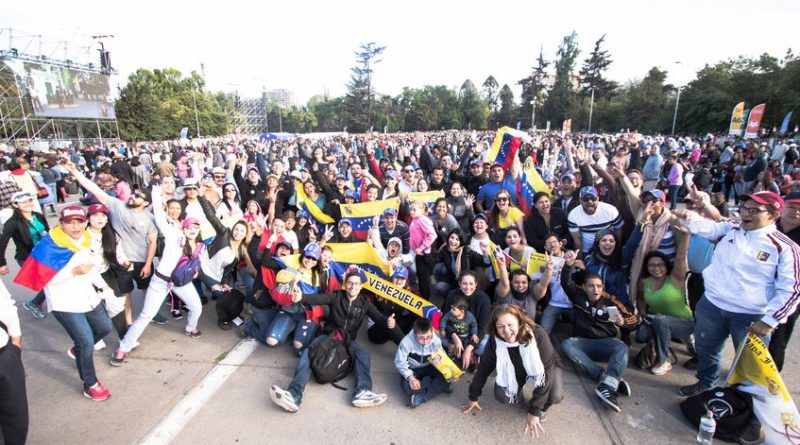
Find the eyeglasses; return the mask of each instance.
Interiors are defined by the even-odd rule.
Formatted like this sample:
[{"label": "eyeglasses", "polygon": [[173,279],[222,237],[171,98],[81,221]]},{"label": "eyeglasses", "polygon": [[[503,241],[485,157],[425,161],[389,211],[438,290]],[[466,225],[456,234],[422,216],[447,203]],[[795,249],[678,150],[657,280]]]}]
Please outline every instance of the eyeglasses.
[{"label": "eyeglasses", "polygon": [[581,201],[586,202],[590,202],[597,201],[598,199],[597,197],[591,196],[586,196],[582,198],[581,197]]},{"label": "eyeglasses", "polygon": [[754,216],[760,214],[758,213],[767,212],[769,210],[756,207],[747,207],[744,205],[740,205],[738,208],[740,213],[744,214],[745,213],[751,216]]},{"label": "eyeglasses", "polygon": [[213,175],[214,178],[219,179],[224,179],[225,177],[225,175],[221,175],[222,174],[218,175]]},{"label": "eyeglasses", "polygon": [[495,202],[505,202],[509,201],[509,198],[507,197],[497,197],[495,200]]},{"label": "eyeglasses", "polygon": [[421,342],[427,341],[431,341],[433,339],[433,335],[431,334],[427,335],[415,335],[416,339]]}]

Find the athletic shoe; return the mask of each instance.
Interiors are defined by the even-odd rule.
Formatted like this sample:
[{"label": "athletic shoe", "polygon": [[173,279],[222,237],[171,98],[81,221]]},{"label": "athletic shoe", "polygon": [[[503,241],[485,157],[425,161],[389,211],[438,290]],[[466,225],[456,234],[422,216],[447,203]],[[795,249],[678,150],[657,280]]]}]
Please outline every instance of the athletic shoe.
[{"label": "athletic shoe", "polygon": [[618,385],[617,392],[618,393],[627,397],[631,397],[632,391],[630,385],[624,380],[620,380]]},{"label": "athletic shoe", "polygon": [[765,442],[765,431],[757,417],[758,416],[751,416],[751,419],[745,429],[740,432],[738,437],[735,439],[736,443],[743,445],[761,444]]},{"label": "athletic shoe", "polygon": [[135,350],[137,348],[141,345],[141,343],[137,341],[138,342],[135,342],[131,348],[131,351]]},{"label": "athletic shoe", "polygon": [[246,339],[251,338],[251,336],[247,330],[245,326],[247,324],[243,323],[238,328],[238,334],[241,339]]},{"label": "athletic shoe", "polygon": [[270,398],[273,403],[280,407],[287,412],[294,413],[298,411],[299,407],[296,403],[293,396],[288,391],[284,390],[279,387],[275,385],[271,385],[270,390]]},{"label": "athletic shoe", "polygon": [[117,367],[122,366],[124,362],[128,355],[128,353],[124,352],[119,349],[117,349],[112,355],[110,360],[110,364]]},{"label": "athletic shoe", "polygon": [[679,390],[679,395],[683,397],[690,397],[701,393],[706,391],[711,388],[706,388],[702,386],[700,382],[690,385],[681,387]]},{"label": "athletic shoe", "polygon": [[168,323],[168,319],[159,313],[158,313],[153,317],[152,321],[160,325],[164,325]]},{"label": "athletic shoe", "polygon": [[171,311],[172,316],[174,320],[179,320],[183,318],[183,314],[182,311],[178,309],[175,309]]},{"label": "athletic shoe", "polygon": [[413,409],[426,402],[424,395],[420,393],[415,393],[417,394],[412,394],[410,397],[410,404],[409,406]]},{"label": "athletic shoe", "polygon": [[602,402],[609,408],[617,412],[621,411],[619,404],[618,404],[615,391],[609,386],[605,384],[601,384],[595,389],[595,393]]},{"label": "athletic shoe", "polygon": [[692,358],[683,363],[683,367],[688,370],[696,371],[698,368],[699,364],[699,360],[696,358]]},{"label": "athletic shoe", "polygon": [[198,329],[196,328],[192,330],[191,331],[187,330],[185,332],[186,335],[191,337],[194,338],[200,338],[202,335],[201,331]]},{"label": "athletic shoe", "polygon": [[33,304],[31,300],[23,302],[23,307],[28,310],[32,312],[33,317],[36,319],[42,319],[47,316],[46,312],[42,311],[39,307]]},{"label": "athletic shoe", "polygon": [[542,410],[539,417],[540,419],[540,423],[544,423],[546,421],[547,417],[547,411],[543,410]]},{"label": "athletic shoe", "polygon": [[76,359],[74,352],[74,346],[68,349],[66,353],[69,358],[73,360],[77,360]]},{"label": "athletic shoe", "polygon": [[650,372],[655,375],[659,376],[664,375],[669,372],[672,368],[672,364],[668,361],[667,361],[651,368],[650,367]]},{"label": "athletic shoe", "polygon": [[99,351],[104,350],[107,346],[103,339],[101,339],[93,346],[94,351]]},{"label": "athletic shoe", "polygon": [[453,392],[453,387],[451,383],[449,382],[447,382],[447,384],[443,390],[444,393],[448,394],[452,394]]},{"label": "athletic shoe", "polygon": [[218,327],[223,330],[230,330],[233,326],[233,324],[229,322],[218,322]]},{"label": "athletic shoe", "polygon": [[108,390],[98,381],[97,383],[84,391],[83,395],[88,398],[94,401],[103,401],[107,399],[111,394],[109,390]]},{"label": "athletic shoe", "polygon": [[384,403],[389,397],[385,394],[376,394],[369,390],[363,390],[356,395],[355,395],[352,401],[353,406],[360,408],[362,408],[378,406]]}]

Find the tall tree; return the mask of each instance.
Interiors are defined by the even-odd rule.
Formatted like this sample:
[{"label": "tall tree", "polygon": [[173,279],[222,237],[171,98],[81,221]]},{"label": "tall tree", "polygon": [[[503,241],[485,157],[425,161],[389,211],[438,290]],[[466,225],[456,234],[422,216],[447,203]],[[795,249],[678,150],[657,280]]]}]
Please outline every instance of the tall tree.
[{"label": "tall tree", "polygon": [[514,99],[513,93],[510,87],[505,83],[500,90],[499,95],[499,100],[500,106],[498,111],[496,114],[496,122],[495,126],[498,127],[506,125],[513,125],[512,121],[514,120],[515,114],[513,98]]},{"label": "tall tree", "polygon": [[541,107],[546,96],[546,87],[544,82],[547,76],[547,68],[550,63],[546,61],[543,56],[543,48],[540,46],[540,53],[537,62],[537,66],[533,68],[531,75],[521,80],[516,83],[522,87],[520,113],[522,114],[521,119],[523,123],[527,122],[531,128],[537,123],[530,120],[535,118],[534,109]]},{"label": "tall tree", "polygon": [[630,86],[627,96],[624,127],[647,132],[660,132],[670,130],[672,113],[674,106],[674,101],[672,101],[673,107],[669,106],[671,96],[677,91],[674,86],[665,83],[667,72],[653,67],[641,81]]},{"label": "tall tree", "polygon": [[485,80],[482,85],[482,95],[484,99],[488,104],[492,112],[497,112],[498,108],[498,91],[499,85],[493,75],[489,75]]},{"label": "tall tree", "polygon": [[579,74],[581,79],[581,84],[580,97],[583,99],[590,98],[593,89],[595,100],[598,100],[609,97],[617,87],[617,83],[606,79],[602,76],[612,62],[611,58],[607,50],[601,50],[601,46],[605,39],[605,34],[595,42],[595,46],[593,50],[585,60]]},{"label": "tall tree", "polygon": [[371,110],[373,99],[373,93],[371,84],[373,71],[373,66],[382,60],[376,58],[382,54],[386,46],[377,46],[374,41],[361,45],[359,50],[355,52],[356,64],[351,70],[351,79],[347,86],[348,90],[346,99],[350,122],[351,131],[367,131],[372,124]]},{"label": "tall tree", "polygon": [[555,62],[555,75],[553,87],[550,91],[542,111],[545,119],[552,121],[555,126],[559,126],[563,120],[576,111],[576,97],[574,81],[575,79],[574,71],[577,58],[580,53],[577,41],[577,34],[574,30],[570,35],[564,37],[560,45],[556,54],[557,58]]},{"label": "tall tree", "polygon": [[483,129],[487,128],[487,122],[489,114],[489,108],[486,102],[481,98],[479,93],[473,82],[467,78],[462,85],[459,91],[459,101],[462,125],[466,125],[468,128]]}]

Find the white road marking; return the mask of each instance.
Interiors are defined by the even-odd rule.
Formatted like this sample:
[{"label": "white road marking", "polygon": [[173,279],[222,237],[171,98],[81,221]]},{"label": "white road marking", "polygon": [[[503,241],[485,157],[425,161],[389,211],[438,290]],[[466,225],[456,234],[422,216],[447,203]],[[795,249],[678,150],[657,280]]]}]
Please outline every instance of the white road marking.
[{"label": "white road marking", "polygon": [[140,445],[159,445],[171,443],[199,411],[211,398],[222,385],[256,349],[258,344],[253,338],[240,341],[222,361],[217,364],[196,387],[195,387],[140,441]]}]

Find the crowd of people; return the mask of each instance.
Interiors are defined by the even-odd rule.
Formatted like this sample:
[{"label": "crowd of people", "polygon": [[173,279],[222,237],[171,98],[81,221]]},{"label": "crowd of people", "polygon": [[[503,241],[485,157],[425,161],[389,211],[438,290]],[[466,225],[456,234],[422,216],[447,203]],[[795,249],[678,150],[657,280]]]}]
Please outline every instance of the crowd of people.
[{"label": "crowd of people", "polygon": [[[0,153],[0,276],[9,274],[5,252],[12,240],[20,270],[14,280],[37,293],[22,304],[36,320],[53,315],[73,342],[67,354],[75,362],[85,397],[98,402],[111,396],[94,371],[95,352],[119,340],[110,357],[111,366],[135,366],[135,350],[150,324],[184,319],[187,343],[203,336],[197,324],[210,301],[215,307],[218,327],[273,348],[285,344],[299,357],[292,380],[285,389],[278,381],[270,385],[270,400],[287,412],[298,412],[306,386],[314,373],[312,352],[332,338],[346,342],[355,380],[351,403],[357,407],[379,406],[388,395],[372,391],[369,351],[356,340],[365,323],[367,342],[398,344],[394,363],[411,409],[454,389],[438,369],[440,347],[464,372],[474,372],[463,411],[480,410],[479,399],[490,374],[495,373],[493,394],[500,402],[526,407],[525,431],[538,438],[550,407],[564,400],[564,362],[596,382],[595,396],[611,411],[623,409],[619,397],[633,393],[625,377],[633,347],[653,341],[656,353],[647,371],[661,377],[676,365],[673,347],[686,355],[684,367],[696,370],[697,382],[677,389],[685,398],[715,387],[720,379],[722,350],[729,336],[737,346],[749,332],[764,338],[780,370],[800,302],[800,169],[797,143],[790,139],[751,141],[725,138],[530,133],[504,164],[490,155],[494,132],[445,131],[428,133],[341,135],[278,141],[224,138],[193,141],[55,149],[45,152],[6,148]],[[0,288],[0,382],[0,421],[6,443],[24,443],[27,426],[19,321],[12,296]],[[336,268],[336,248],[343,243],[364,243],[376,252],[389,282],[435,304],[444,316],[435,322],[365,287],[363,271],[348,264]],[[342,205],[395,199],[399,206],[386,205],[364,228],[344,211]],[[542,185],[531,198],[522,191],[523,161],[532,158]],[[68,204],[48,223],[46,206],[67,200],[71,188],[80,193],[80,204]],[[433,190],[443,192],[431,202],[414,197]]]}]

